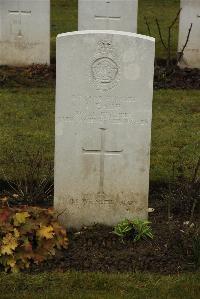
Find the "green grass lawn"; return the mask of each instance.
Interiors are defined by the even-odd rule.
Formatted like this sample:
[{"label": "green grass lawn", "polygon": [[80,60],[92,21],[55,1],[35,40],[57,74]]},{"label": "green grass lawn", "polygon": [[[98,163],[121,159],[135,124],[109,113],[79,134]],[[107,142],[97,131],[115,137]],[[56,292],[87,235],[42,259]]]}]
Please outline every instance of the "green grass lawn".
[{"label": "green grass lawn", "polygon": [[39,299],[43,298],[54,299],[62,299],[67,298],[72,299],[76,299],[80,298],[85,299],[138,299],[196,299],[200,298],[200,274],[191,274],[193,273],[173,276],[165,276],[142,274],[109,274],[91,273],[69,272],[63,273],[53,272],[34,275],[18,274],[7,275],[1,274],[0,279],[1,299],[15,298],[24,299],[30,299],[34,298]]},{"label": "green grass lawn", "polygon": [[[53,160],[54,150],[54,95],[55,91],[54,88],[10,88],[0,90],[1,108],[2,117],[0,119],[0,157],[1,169],[3,168],[6,174],[15,178],[19,176],[20,172],[20,167],[24,165],[19,163],[19,168],[14,167],[10,161],[12,156],[18,161],[26,160],[26,151],[31,153],[35,152],[39,149],[44,150],[45,160]],[[188,164],[195,161],[199,150],[198,146],[199,122],[199,101],[200,91],[194,90],[160,90],[154,92],[152,133],[151,166],[150,181],[167,181],[171,174],[170,171],[173,163],[182,159]],[[0,179],[3,179],[3,173],[0,171]]]},{"label": "green grass lawn", "polygon": [[[179,9],[180,5],[180,0],[139,0],[138,21],[138,33],[146,35],[149,35],[146,24],[145,25],[144,17],[147,17],[149,24],[151,28],[152,36],[156,38],[156,53],[157,57],[161,58],[165,58],[165,52],[161,44],[155,22],[156,16],[159,20],[165,41],[167,38],[167,28],[176,15]],[[55,42],[57,34],[65,32],[76,31],[78,22],[77,17],[78,14],[77,9],[77,0],[52,0],[51,3],[51,46],[52,50],[51,55],[53,61],[55,58]],[[177,48],[178,26],[178,22],[174,27],[172,37],[172,53],[175,58]]]},{"label": "green grass lawn", "polygon": [[[0,90],[0,94],[1,112],[3,116],[0,121],[0,165],[1,163],[0,172],[0,179],[5,179],[5,175],[10,178],[16,179],[18,177],[23,175],[24,164],[26,164],[27,153],[35,153],[39,150],[44,152],[44,158],[48,161],[53,159],[54,141],[54,128],[55,124],[54,119],[54,90],[50,88],[33,88],[35,89],[27,88],[11,88]],[[15,163],[12,163],[13,158],[17,163],[17,169]]]}]

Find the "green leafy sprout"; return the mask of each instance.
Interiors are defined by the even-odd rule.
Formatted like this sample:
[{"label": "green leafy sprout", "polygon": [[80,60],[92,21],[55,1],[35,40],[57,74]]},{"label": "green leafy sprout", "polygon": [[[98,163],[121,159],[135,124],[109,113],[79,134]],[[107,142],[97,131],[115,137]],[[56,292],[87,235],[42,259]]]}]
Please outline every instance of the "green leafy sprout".
[{"label": "green leafy sprout", "polygon": [[127,239],[131,239],[135,242],[136,242],[142,239],[153,239],[153,234],[152,229],[150,226],[150,222],[146,220],[142,220],[138,219],[132,220],[124,219],[126,220],[123,220],[118,224],[114,227],[114,229],[113,233],[117,235],[123,239],[121,240]]}]

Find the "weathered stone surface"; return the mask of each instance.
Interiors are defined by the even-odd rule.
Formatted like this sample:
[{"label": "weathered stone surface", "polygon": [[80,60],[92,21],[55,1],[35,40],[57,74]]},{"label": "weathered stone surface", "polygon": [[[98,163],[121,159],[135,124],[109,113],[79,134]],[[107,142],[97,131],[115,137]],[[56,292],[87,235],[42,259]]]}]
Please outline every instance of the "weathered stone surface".
[{"label": "weathered stone surface", "polygon": [[131,32],[137,32],[137,22],[138,4],[138,0],[79,0],[78,15],[78,26],[79,30],[115,30]]},{"label": "weathered stone surface", "polygon": [[154,55],[154,39],[140,35],[130,33],[111,31],[81,31],[72,33],[62,34],[57,37],[57,75],[56,98],[56,135],[55,158],[55,208],[62,214],[61,219],[67,226],[78,227],[95,223],[101,223],[112,225],[127,217],[147,218],[148,200],[149,166],[152,106]]},{"label": "weathered stone surface", "polygon": [[50,0],[44,0],[37,1],[33,0],[0,0],[0,65],[26,65],[34,63],[43,64],[50,64]]},{"label": "weathered stone surface", "polygon": [[196,68],[200,68],[200,1],[198,0],[181,0],[181,8],[182,8],[180,16],[179,31],[179,43],[178,48],[180,53],[186,41],[189,28],[191,23],[193,24],[191,32],[189,39],[189,41],[184,52],[184,55],[180,63],[180,67],[185,68],[183,67]]}]

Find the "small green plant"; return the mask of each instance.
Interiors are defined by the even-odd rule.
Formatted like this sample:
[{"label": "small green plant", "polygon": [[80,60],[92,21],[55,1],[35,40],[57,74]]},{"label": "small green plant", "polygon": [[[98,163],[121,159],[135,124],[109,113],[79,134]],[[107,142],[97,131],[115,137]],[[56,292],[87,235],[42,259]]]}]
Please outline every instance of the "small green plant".
[{"label": "small green plant", "polygon": [[127,239],[131,239],[135,242],[140,240],[143,239],[149,239],[147,238],[153,239],[153,235],[151,227],[149,226],[150,222],[145,220],[135,219],[136,220],[131,220],[125,219],[115,226],[114,230],[114,234],[115,234],[122,238],[122,239],[126,238]]}]

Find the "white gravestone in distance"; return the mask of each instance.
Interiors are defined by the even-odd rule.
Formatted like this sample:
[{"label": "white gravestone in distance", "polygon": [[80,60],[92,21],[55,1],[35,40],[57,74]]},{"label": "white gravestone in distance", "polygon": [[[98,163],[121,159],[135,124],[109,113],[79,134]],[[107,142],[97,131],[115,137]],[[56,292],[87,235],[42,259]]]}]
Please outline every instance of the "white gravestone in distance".
[{"label": "white gravestone in distance", "polygon": [[37,1],[33,0],[0,0],[0,22],[1,26],[0,31],[0,65],[26,65],[34,63],[43,64],[50,63],[50,0],[41,0]]},{"label": "white gravestone in distance", "polygon": [[138,0],[79,0],[78,9],[78,30],[114,30],[132,32],[137,32],[137,22],[138,4]]},{"label": "white gravestone in distance", "polygon": [[112,31],[80,31],[58,35],[57,40],[56,125],[55,158],[55,209],[61,213],[61,220],[69,227],[78,227],[95,223],[101,223],[109,225],[113,225],[125,218],[147,218],[148,210],[149,164],[150,150],[154,61],[154,39],[149,37],[131,33]]},{"label": "white gravestone in distance", "polygon": [[185,44],[189,28],[191,23],[193,24],[191,32],[189,39],[189,41],[184,52],[184,55],[180,63],[180,67],[199,68],[200,68],[200,0],[181,0],[181,8],[182,8],[180,16],[179,31],[179,53]]}]

